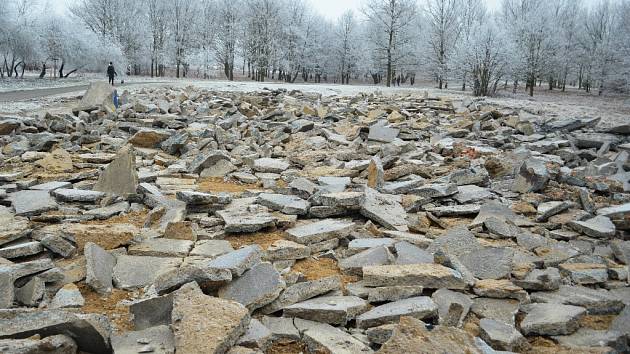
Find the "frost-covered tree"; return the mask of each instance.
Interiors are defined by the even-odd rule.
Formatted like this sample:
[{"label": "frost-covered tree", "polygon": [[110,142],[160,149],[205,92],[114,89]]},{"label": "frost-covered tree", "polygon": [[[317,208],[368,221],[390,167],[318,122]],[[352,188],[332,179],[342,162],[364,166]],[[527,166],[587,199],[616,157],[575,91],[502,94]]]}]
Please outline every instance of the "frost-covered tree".
[{"label": "frost-covered tree", "polygon": [[164,72],[163,68],[163,64],[165,60],[165,48],[169,33],[168,10],[167,0],[145,0],[144,6],[146,10],[145,18],[147,29],[150,54],[150,73],[151,77],[156,76],[163,76]]},{"label": "frost-covered tree", "polygon": [[514,71],[517,75],[515,82],[520,78],[524,79],[529,90],[529,95],[533,96],[534,88],[539,77],[545,73],[550,56],[548,54],[552,48],[550,32],[549,0],[504,0],[502,6],[503,18],[508,24],[509,43],[514,46],[514,58],[515,64]]},{"label": "frost-covered tree", "polygon": [[499,84],[505,74],[509,62],[508,53],[504,46],[505,40],[503,33],[498,28],[492,20],[485,23],[478,22],[472,29],[469,39],[470,44],[466,46],[464,52],[464,70],[468,73],[467,78],[475,96],[490,96],[495,94]]},{"label": "frost-covered tree", "polygon": [[432,64],[432,70],[435,78],[438,84],[438,88],[448,87],[448,78],[453,55],[462,30],[462,25],[460,21],[459,11],[462,7],[461,0],[429,0],[425,9],[430,31],[429,42],[432,51],[432,55],[428,58]]},{"label": "frost-covered tree", "polygon": [[385,64],[386,87],[391,85],[396,66],[410,52],[406,52],[402,49],[411,42],[412,38],[409,30],[416,14],[416,2],[412,0],[368,0],[363,12],[366,17],[369,24],[368,36],[374,46],[376,56],[378,61],[383,60]]},{"label": "frost-covered tree", "polygon": [[[458,17],[460,32],[460,38],[455,47],[452,60],[453,69],[462,81],[462,91],[466,90],[468,70],[467,56],[472,48],[470,48],[478,43],[474,40],[479,31],[485,31],[484,24],[490,21],[483,0],[460,0],[460,6],[458,10]],[[494,27],[491,22],[491,31],[500,31],[499,28]]]},{"label": "frost-covered tree", "polygon": [[240,0],[218,0],[216,11],[216,37],[214,43],[214,47],[217,61],[222,65],[224,74],[228,80],[234,80],[234,68],[237,49],[239,29],[242,25],[242,19],[241,8],[243,4]]},{"label": "frost-covered tree", "polygon": [[352,11],[347,11],[339,18],[335,28],[335,39],[334,50],[338,63],[339,76],[342,84],[348,84],[352,73],[356,68],[357,53],[356,48],[358,42],[357,33],[357,24]]}]

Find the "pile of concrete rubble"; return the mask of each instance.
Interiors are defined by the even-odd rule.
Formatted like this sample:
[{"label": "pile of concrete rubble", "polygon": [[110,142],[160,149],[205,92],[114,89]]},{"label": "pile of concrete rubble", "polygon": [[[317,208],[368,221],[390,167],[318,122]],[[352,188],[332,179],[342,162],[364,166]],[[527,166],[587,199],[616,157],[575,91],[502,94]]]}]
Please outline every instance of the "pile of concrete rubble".
[{"label": "pile of concrete rubble", "polygon": [[330,96],[282,90],[247,93],[211,92],[193,87],[146,89],[123,93],[118,110],[110,104],[110,88],[95,83],[72,114],[48,114],[43,117],[0,117],[0,352],[5,353],[437,353],[560,352],[583,353],[620,353],[630,351],[630,289],[629,285],[630,235],[630,124],[610,126],[596,118],[557,117],[467,100],[450,101],[425,94]]}]

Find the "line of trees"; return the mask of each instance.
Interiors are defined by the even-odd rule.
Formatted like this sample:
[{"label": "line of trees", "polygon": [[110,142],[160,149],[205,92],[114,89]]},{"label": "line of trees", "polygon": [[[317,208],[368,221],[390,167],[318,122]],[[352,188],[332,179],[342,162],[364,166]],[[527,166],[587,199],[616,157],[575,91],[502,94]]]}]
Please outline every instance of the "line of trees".
[{"label": "line of trees", "polygon": [[626,91],[630,88],[630,0],[502,0],[499,8],[488,11],[483,0],[365,0],[359,13],[347,12],[332,22],[315,12],[307,0],[77,0],[66,15],[57,15],[41,0],[0,1],[0,77],[19,77],[28,68],[39,68],[44,76],[53,62],[59,64],[59,78],[77,70],[102,70],[108,60],[127,68],[133,74],[139,75],[213,78],[218,76],[231,81],[238,75],[260,81],[348,83],[362,81],[389,86],[414,83],[416,77],[433,81],[438,88],[472,90],[475,95],[493,95],[499,88],[524,89],[532,96],[536,86],[562,90],[569,86],[576,86],[588,92],[609,90]]}]

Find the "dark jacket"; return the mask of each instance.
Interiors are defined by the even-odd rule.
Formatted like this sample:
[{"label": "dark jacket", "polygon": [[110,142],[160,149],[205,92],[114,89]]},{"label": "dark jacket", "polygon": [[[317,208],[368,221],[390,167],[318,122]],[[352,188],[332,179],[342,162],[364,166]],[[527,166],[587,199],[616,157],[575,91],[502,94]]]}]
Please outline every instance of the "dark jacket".
[{"label": "dark jacket", "polygon": [[113,65],[109,65],[107,69],[107,75],[111,77],[116,76],[117,76],[117,74],[115,70]]}]

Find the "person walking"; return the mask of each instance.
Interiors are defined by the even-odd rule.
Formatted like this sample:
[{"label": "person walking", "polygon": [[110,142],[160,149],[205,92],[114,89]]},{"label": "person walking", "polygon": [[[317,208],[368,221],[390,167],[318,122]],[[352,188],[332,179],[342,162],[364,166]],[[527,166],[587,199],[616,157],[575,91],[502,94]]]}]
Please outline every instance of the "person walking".
[{"label": "person walking", "polygon": [[107,69],[107,73],[109,80],[109,82],[113,87],[114,83],[114,77],[117,76],[117,72],[116,72],[112,62],[110,62],[108,67]]}]

